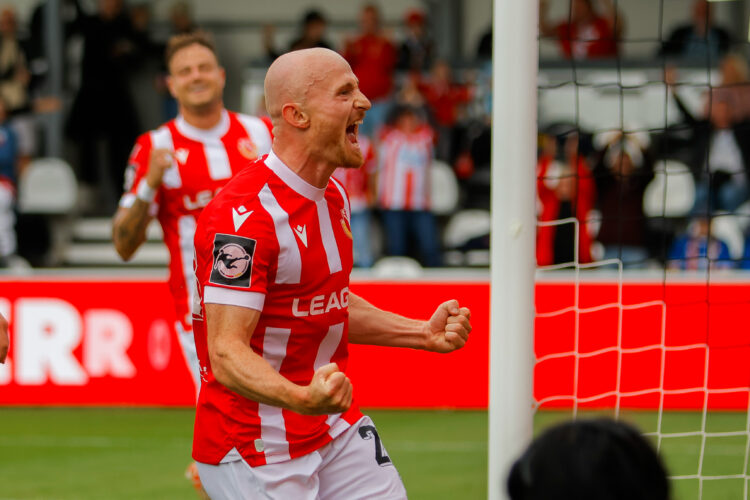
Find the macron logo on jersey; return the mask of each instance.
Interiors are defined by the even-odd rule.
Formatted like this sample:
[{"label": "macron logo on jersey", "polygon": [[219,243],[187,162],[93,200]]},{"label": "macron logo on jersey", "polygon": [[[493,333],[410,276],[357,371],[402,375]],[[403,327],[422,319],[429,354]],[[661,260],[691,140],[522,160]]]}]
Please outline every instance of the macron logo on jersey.
[{"label": "macron logo on jersey", "polygon": [[179,149],[175,151],[175,156],[180,164],[184,165],[186,162],[189,155],[189,150],[184,148]]},{"label": "macron logo on jersey", "polygon": [[248,211],[245,207],[241,205],[240,207],[234,208],[233,207],[232,212],[235,232],[239,230],[239,229],[253,212],[254,211]]},{"label": "macron logo on jersey", "polygon": [[297,235],[300,239],[306,248],[307,248],[307,241],[306,226],[302,226],[298,225],[294,230]]}]

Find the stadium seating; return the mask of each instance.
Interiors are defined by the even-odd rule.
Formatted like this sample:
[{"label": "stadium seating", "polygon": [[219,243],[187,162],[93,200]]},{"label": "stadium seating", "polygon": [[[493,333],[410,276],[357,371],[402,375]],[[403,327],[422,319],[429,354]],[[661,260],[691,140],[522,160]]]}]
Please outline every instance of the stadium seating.
[{"label": "stadium seating", "polygon": [[692,209],[695,201],[695,184],[692,174],[687,166],[675,160],[661,160],[655,167],[655,176],[646,188],[644,193],[643,206],[644,213],[649,217],[678,217],[687,216]]},{"label": "stadium seating", "polygon": [[63,261],[66,266],[79,267],[110,267],[133,266],[166,268],[169,261],[169,256],[165,246],[162,242],[163,237],[160,225],[155,221],[150,224],[147,230],[147,239],[130,261],[126,262],[121,260],[112,243],[112,227],[110,218],[81,218],[72,226],[72,240],[65,250]]},{"label": "stadium seating", "polygon": [[458,206],[459,198],[459,190],[457,181],[454,173],[451,167],[442,161],[435,160],[432,165],[431,174],[431,196],[432,210],[435,215],[448,215],[454,212]]},{"label": "stadium seating", "polygon": [[379,278],[405,279],[412,278],[419,278],[423,273],[423,269],[419,262],[409,257],[399,256],[387,256],[377,260],[372,269],[374,277]]},{"label": "stadium seating", "polygon": [[32,161],[24,170],[19,180],[18,204],[20,213],[49,214],[70,214],[76,206],[78,188],[76,179],[72,169],[64,160],[57,158],[39,158]]}]

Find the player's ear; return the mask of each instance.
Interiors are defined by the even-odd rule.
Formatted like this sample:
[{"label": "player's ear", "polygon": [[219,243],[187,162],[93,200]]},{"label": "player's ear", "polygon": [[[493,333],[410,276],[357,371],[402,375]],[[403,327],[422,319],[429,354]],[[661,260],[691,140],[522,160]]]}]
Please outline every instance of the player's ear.
[{"label": "player's ear", "polygon": [[173,78],[171,75],[167,75],[166,80],[166,84],[170,94],[173,98],[176,98],[175,91],[174,93],[173,87],[174,83]]},{"label": "player's ear", "polygon": [[298,103],[287,103],[282,106],[282,115],[285,121],[296,128],[305,129],[309,128],[310,124],[309,115],[304,111],[303,111]]},{"label": "player's ear", "polygon": [[226,73],[225,68],[224,68],[220,66],[219,69],[219,70],[221,77],[221,88],[224,89],[225,87],[226,77]]}]

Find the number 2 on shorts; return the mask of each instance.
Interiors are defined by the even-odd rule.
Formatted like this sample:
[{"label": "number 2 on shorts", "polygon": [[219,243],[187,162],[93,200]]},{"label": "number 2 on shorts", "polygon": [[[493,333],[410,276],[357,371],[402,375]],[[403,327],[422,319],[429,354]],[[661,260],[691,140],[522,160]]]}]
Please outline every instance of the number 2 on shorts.
[{"label": "number 2 on shorts", "polygon": [[384,450],[381,443],[379,436],[375,427],[370,425],[363,425],[358,430],[359,434],[364,440],[374,439],[375,445],[375,456],[377,464],[380,466],[391,464],[391,460]]}]

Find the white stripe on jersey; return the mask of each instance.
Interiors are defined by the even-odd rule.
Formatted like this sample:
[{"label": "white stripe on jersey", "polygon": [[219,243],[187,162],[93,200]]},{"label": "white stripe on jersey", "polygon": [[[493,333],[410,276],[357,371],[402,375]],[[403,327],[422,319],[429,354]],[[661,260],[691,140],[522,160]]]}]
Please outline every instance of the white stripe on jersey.
[{"label": "white stripe on jersey", "polygon": [[342,270],[342,264],[338,249],[338,244],[335,238],[328,209],[328,205],[325,199],[316,201],[317,212],[318,214],[321,236],[327,259],[330,275]]},{"label": "white stripe on jersey", "polygon": [[[259,403],[258,408],[258,413],[261,423],[261,438],[264,446],[259,450],[256,444],[256,451],[264,451],[267,461],[272,455],[274,462],[290,459],[283,415],[281,408]],[[267,327],[264,336],[262,357],[278,372],[285,357],[288,340],[292,329]]]},{"label": "white stripe on jersey", "polygon": [[[196,290],[195,281],[195,274],[193,268],[194,242],[194,237],[197,223],[195,217],[191,215],[180,216],[178,223],[179,245],[180,250],[181,266],[185,282],[188,292],[188,304],[194,304],[194,295]],[[190,324],[190,318],[180,318],[180,320]]]},{"label": "white stripe on jersey", "polygon": [[221,140],[212,140],[203,141],[204,153],[206,158],[209,174],[212,180],[220,180],[232,177],[232,172],[225,145]]},{"label": "white stripe on jersey", "polygon": [[351,221],[351,212],[350,201],[345,189],[341,183],[332,177],[331,176],[331,180],[339,191],[341,195],[344,202],[345,209],[347,220]]},{"label": "white stripe on jersey", "polygon": [[225,146],[221,139],[229,131],[230,125],[230,119],[227,111],[223,110],[218,124],[210,129],[200,129],[189,124],[181,114],[175,119],[175,125],[179,133],[188,138],[202,144],[210,178],[214,180],[228,179],[232,176],[232,172]]},{"label": "white stripe on jersey", "polygon": [[302,261],[298,245],[289,222],[289,216],[279,204],[267,184],[261,190],[258,196],[263,207],[273,219],[276,235],[279,246],[278,262],[275,283],[280,284],[300,284]]},{"label": "white stripe on jersey", "polygon": [[[154,130],[149,133],[151,140],[153,149],[166,149],[170,151],[174,151],[173,139],[169,127],[163,126],[155,130]],[[165,172],[163,178],[163,184],[168,187],[173,188],[180,188],[182,185],[180,173],[175,158],[172,159],[172,165]]]},{"label": "white stripe on jersey", "polygon": [[331,362],[332,359],[341,342],[344,329],[344,323],[342,322],[330,326],[326,335],[321,342],[314,364],[314,370],[317,370],[321,367]]},{"label": "white stripe on jersey", "polygon": [[[321,367],[331,362],[332,359],[342,340],[344,328],[344,323],[338,323],[330,326],[326,335],[320,344],[314,365],[314,370],[318,370]],[[333,437],[338,435],[350,425],[347,422],[340,419],[340,413],[329,415],[326,420],[326,423],[329,427],[329,434]]]},{"label": "white stripe on jersey", "polygon": [[265,299],[265,294],[257,292],[250,292],[246,291],[213,286],[207,284],[204,288],[204,295],[203,300],[204,304],[215,303],[213,304],[232,305],[263,311]]},{"label": "white stripe on jersey", "polygon": [[237,113],[239,114],[235,115],[245,129],[249,137],[251,137],[255,144],[260,155],[262,155],[264,151],[270,151],[272,143],[271,140],[271,136],[267,126],[262,120],[256,117]]}]

